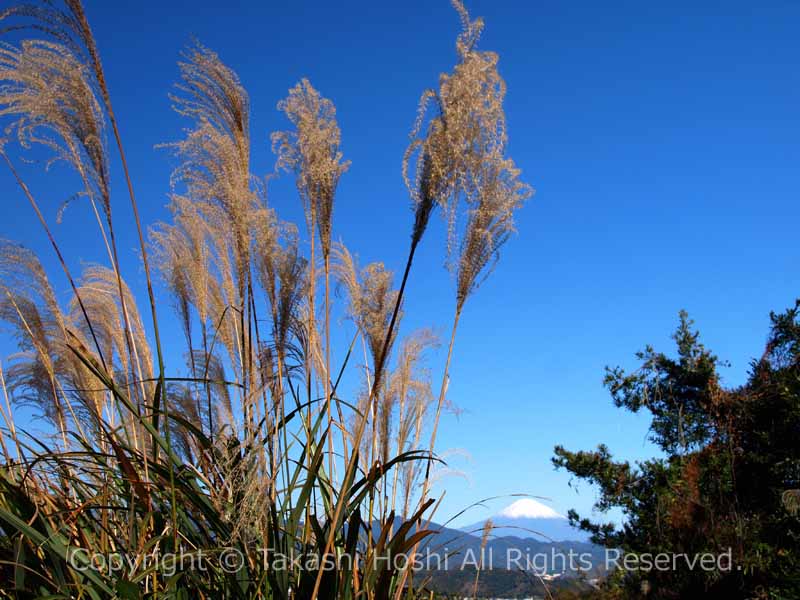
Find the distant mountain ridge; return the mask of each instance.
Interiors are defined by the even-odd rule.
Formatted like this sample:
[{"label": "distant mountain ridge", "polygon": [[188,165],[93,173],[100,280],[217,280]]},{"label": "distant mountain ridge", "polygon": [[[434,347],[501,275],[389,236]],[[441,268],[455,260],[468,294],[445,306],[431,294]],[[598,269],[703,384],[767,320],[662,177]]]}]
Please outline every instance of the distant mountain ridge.
[{"label": "distant mountain ridge", "polygon": [[[472,593],[477,566],[481,565],[480,592],[482,596],[494,598],[542,598],[551,596],[560,590],[575,593],[591,590],[593,581],[605,575],[605,548],[576,538],[581,533],[569,527],[567,519],[543,504],[514,503],[493,517],[501,526],[494,530],[482,550],[482,532],[484,521],[460,529],[450,528],[432,522],[426,527],[435,533],[424,539],[417,550],[422,564],[414,582],[440,595],[467,597]],[[548,529],[554,542],[528,532],[528,524],[532,530]],[[371,533],[377,539],[380,535],[381,525],[375,521]],[[403,524],[403,519],[396,516],[394,532]],[[576,558],[572,565],[566,563],[571,555]],[[504,535],[508,530],[514,535]],[[503,522],[511,523],[504,527]]]},{"label": "distant mountain ridge", "polygon": [[[484,569],[520,571],[536,571],[542,574],[562,574],[567,577],[575,577],[582,573],[595,575],[603,571],[604,549],[588,542],[587,537],[569,526],[567,519],[550,508],[536,501],[529,502],[524,500],[508,507],[492,518],[496,525],[483,548],[482,537],[483,521],[460,529],[451,528],[432,523],[427,527],[435,533],[424,539],[418,550],[425,564],[424,571],[438,571],[473,570],[482,560]],[[373,535],[380,536],[380,527],[377,522],[373,527]],[[565,562],[571,553],[575,558],[572,565]],[[402,519],[396,518],[395,531],[402,523]],[[583,562],[578,562],[578,556],[584,556]]]},{"label": "distant mountain ridge", "polygon": [[[567,541],[588,542],[589,537],[587,533],[570,526],[568,519],[550,507],[532,498],[523,498],[511,504],[495,515],[491,517],[493,526],[492,535],[496,537],[509,536],[519,538],[532,538],[539,541],[554,542],[563,542]],[[460,528],[465,532],[480,536],[486,520]]]}]

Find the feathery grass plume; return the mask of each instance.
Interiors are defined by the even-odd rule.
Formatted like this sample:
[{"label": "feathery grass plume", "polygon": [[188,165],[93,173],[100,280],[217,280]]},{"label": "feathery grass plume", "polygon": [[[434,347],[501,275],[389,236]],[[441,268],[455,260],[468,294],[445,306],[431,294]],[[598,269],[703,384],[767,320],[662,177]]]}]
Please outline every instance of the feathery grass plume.
[{"label": "feathery grass plume", "polygon": [[[157,311],[146,244],[128,165],[99,54],[88,20],[85,14],[81,0],[63,0],[64,9],[60,9],[53,0],[42,1],[15,5],[0,14],[0,21],[6,22],[11,18],[12,24],[0,29],[1,33],[17,30],[30,30],[47,35],[69,48],[80,64],[88,66],[93,76],[91,84],[99,90],[114,134],[127,186],[139,241],[151,311],[153,331],[156,345],[160,385],[163,393],[165,388],[163,355],[160,339]],[[124,309],[124,296],[111,213],[110,198],[106,197],[105,207],[109,241],[98,216],[99,225],[116,273],[120,299]],[[60,253],[38,209],[34,206],[60,259]],[[174,473],[170,462],[170,486],[174,496]],[[173,496],[172,517],[176,521],[175,500]],[[143,399],[137,398],[137,406],[139,411]],[[135,354],[133,349],[129,340],[129,354]],[[15,18],[21,19],[20,25],[12,23]],[[169,414],[168,404],[164,403],[164,411]],[[177,543],[177,533],[173,539],[176,547]],[[74,289],[74,282],[67,271]],[[91,323],[87,323],[88,328],[92,329]],[[9,167],[13,168],[9,160]],[[35,204],[31,196],[31,203]]]},{"label": "feathery grass plume", "polygon": [[[95,333],[103,346],[103,352],[109,362],[109,376],[132,398],[153,398],[156,390],[150,346],[138,309],[136,301],[126,283],[111,269],[101,266],[89,266],[84,271],[78,284],[78,292],[81,297]],[[146,447],[150,445],[148,437],[135,417],[123,409],[117,409],[121,414],[122,425],[126,428],[126,434],[134,439],[137,446],[142,439]],[[88,328],[78,318],[80,307],[74,299],[71,308],[72,321],[80,324],[81,340],[89,336]],[[95,383],[92,387],[96,389],[100,382],[93,376]],[[118,295],[121,284],[123,296]],[[76,367],[82,366],[80,361],[76,361]]]},{"label": "feathery grass plume", "polygon": [[213,399],[211,406],[213,410],[213,423],[218,420],[228,424],[233,423],[233,407],[224,363],[219,356],[209,351],[195,351],[194,365],[197,370],[194,374],[195,378],[204,380],[205,384],[211,392]]},{"label": "feathery grass plume", "polygon": [[18,402],[35,404],[41,411],[43,416],[55,425],[60,435],[65,436],[67,428],[67,410],[64,403],[65,399],[58,380],[65,364],[69,359],[66,342],[68,319],[61,311],[48,278],[35,254],[29,250],[5,240],[0,240],[0,318],[11,326],[20,351],[8,370],[8,385],[12,398]]},{"label": "feathery grass plume", "polygon": [[234,370],[238,372],[240,337],[239,339],[240,320],[236,311],[236,299],[235,286],[230,267],[230,262],[225,260],[227,255],[220,256],[215,254],[211,264],[211,271],[215,275],[209,279],[208,296],[208,303],[209,311],[208,352],[211,353],[215,348],[220,346],[225,350]]},{"label": "feathery grass plume", "polygon": [[231,138],[218,132],[206,122],[202,122],[198,128],[189,132],[185,140],[173,145],[184,162],[173,174],[173,185],[183,183],[187,190],[186,196],[196,203],[196,207],[210,226],[217,253],[231,253],[235,270],[233,274],[238,286],[244,288],[249,257],[249,212],[253,208],[255,199],[248,182],[249,175],[239,161],[238,150]]},{"label": "feathery grass plume", "polygon": [[327,257],[331,249],[331,230],[334,196],[340,177],[349,167],[349,161],[342,161],[343,156],[339,149],[340,131],[335,116],[336,112],[333,103],[320,95],[306,78],[289,90],[289,95],[278,104],[278,109],[285,113],[294,126],[294,130],[272,133],[272,147],[278,157],[277,168],[295,172],[298,191],[304,204],[309,228],[318,227],[323,257]]},{"label": "feathery grass plume", "polygon": [[[389,379],[390,394],[395,397],[398,411],[397,419],[396,454],[420,448],[420,442],[430,407],[434,401],[429,370],[423,366],[426,351],[439,345],[439,339],[431,329],[421,329],[414,332],[402,340],[397,360],[397,365]],[[391,509],[395,510],[398,493],[402,493],[403,517],[407,517],[410,506],[410,500],[421,470],[420,462],[414,461],[405,464],[395,470],[392,488],[392,498]]]},{"label": "feathery grass plume", "polygon": [[[195,378],[206,379],[203,369],[208,351],[208,334],[210,310],[210,295],[213,283],[210,252],[208,246],[209,228],[202,216],[187,198],[174,194],[170,206],[173,216],[173,224],[160,223],[150,229],[150,242],[155,263],[159,269],[174,300],[176,309],[182,325],[189,351],[189,367]],[[195,343],[192,333],[193,307],[200,325],[202,355],[196,363]],[[206,410],[209,433],[213,435],[211,392],[206,388]],[[198,407],[197,413],[205,412]]]},{"label": "feathery grass plume", "polygon": [[[124,298],[124,304],[120,299],[117,290],[117,276],[110,268],[95,265],[87,267],[83,272],[79,286],[80,294],[85,300],[92,323],[102,332],[101,337],[115,341],[116,352],[122,362],[124,372],[131,371],[126,375],[133,381],[135,377],[142,375],[137,385],[145,386],[144,397],[152,397],[153,385],[152,357],[149,344],[134,296],[126,283],[122,282]],[[129,357],[124,354],[125,320],[129,322],[136,353]],[[134,360],[140,364],[132,364]]]},{"label": "feathery grass plume", "polygon": [[[393,272],[385,269],[383,263],[373,262],[359,270],[355,259],[344,244],[336,243],[333,250],[333,269],[341,285],[347,292],[349,303],[347,309],[348,315],[355,323],[366,340],[373,363],[373,373],[378,364],[384,343],[389,333],[389,324],[398,294],[392,287]],[[390,349],[397,335],[393,332],[389,344]]]},{"label": "feathery grass plume", "polygon": [[110,214],[110,193],[103,111],[92,86],[90,71],[66,46],[42,40],[24,40],[19,48],[5,42],[0,47],[0,115],[13,119],[6,131],[13,132],[22,147],[27,149],[34,145],[42,145],[53,153],[49,162],[64,161],[78,173],[84,184],[83,194],[100,203],[108,219]]},{"label": "feathery grass plume", "polygon": [[411,133],[412,141],[404,155],[403,176],[415,205],[415,226],[412,240],[420,239],[433,208],[437,203],[445,215],[448,227],[448,256],[451,256],[457,246],[457,220],[460,201],[470,202],[475,193],[476,178],[485,156],[503,148],[506,141],[505,116],[502,106],[506,85],[497,70],[498,56],[491,52],[479,52],[475,48],[484,24],[481,19],[471,20],[460,0],[451,1],[462,20],[462,32],[458,37],[456,45],[459,61],[451,74],[441,74],[438,89],[424,91],[419,102],[418,114]]},{"label": "feathery grass plume", "polygon": [[[199,430],[203,425],[203,419],[199,411],[199,406],[196,400],[195,394],[188,385],[173,382],[168,384],[166,394],[172,408],[172,414],[180,417]],[[201,455],[194,438],[187,427],[178,422],[171,422],[172,434],[171,436],[174,450],[186,463],[197,464]]]},{"label": "feathery grass plume", "polygon": [[[497,69],[498,54],[475,49],[484,25],[481,19],[472,20],[461,0],[451,0],[463,26],[455,44],[459,60],[452,73],[440,75],[438,90],[425,90],[421,97],[417,117],[411,133],[412,140],[403,158],[403,176],[414,203],[415,219],[409,263],[429,221],[434,206],[440,206],[447,222],[447,267],[458,272],[456,309],[438,402],[428,451],[433,452],[440,416],[444,405],[449,369],[457,326],[465,300],[481,281],[479,275],[497,259],[497,251],[507,237],[513,223],[511,214],[530,194],[530,189],[517,182],[518,171],[504,157],[507,136],[503,102],[506,86]],[[466,203],[469,215],[464,233],[459,232],[459,207]],[[431,463],[428,462],[421,500],[425,500],[429,485]],[[456,249],[462,250],[456,258]]]},{"label": "feathery grass plume", "polygon": [[[486,520],[482,529],[481,544],[481,551],[485,550],[490,536],[493,529],[493,522],[491,518]],[[481,560],[481,566],[483,566],[483,560]]]},{"label": "feathery grass plume", "polygon": [[499,259],[499,250],[514,230],[514,213],[533,192],[529,186],[518,180],[519,169],[515,168],[513,161],[496,156],[488,156],[484,161],[480,175],[480,183],[476,188],[477,202],[469,209],[465,236],[461,243],[460,254],[457,264],[457,311],[460,312],[466,300],[489,275]]},{"label": "feathery grass plume", "polygon": [[[365,386],[358,398],[359,411],[352,428],[357,433],[351,439],[354,449],[360,449],[359,458],[366,465],[376,461],[387,462],[390,445],[391,423],[396,398],[376,374],[380,368],[383,353],[389,353],[396,337],[390,328],[393,311],[398,301],[399,292],[392,289],[392,272],[385,269],[382,263],[371,263],[359,271],[356,261],[344,244],[336,243],[333,249],[333,271],[339,281],[340,287],[346,290],[348,298],[347,314],[355,323],[368,348],[372,364],[372,373],[365,364],[364,379]],[[370,439],[363,439],[363,432],[366,427],[372,428]]]},{"label": "feathery grass plume", "polygon": [[[19,47],[6,43],[0,44],[0,116],[12,119],[5,131],[13,134],[23,149],[30,149],[34,144],[46,148],[51,154],[47,164],[63,160],[80,176],[83,189],[76,195],[88,197],[97,215],[96,203],[100,203],[111,240],[107,239],[105,227],[97,214],[98,223],[110,257],[118,272],[118,268],[111,214],[110,176],[105,135],[105,115],[94,86],[93,72],[73,50],[75,43],[69,46],[45,40],[23,40]],[[68,37],[66,33],[56,38]]]},{"label": "feathery grass plume", "polygon": [[0,34],[16,31],[31,31],[48,36],[67,47],[82,63],[90,66],[94,80],[113,119],[113,112],[103,70],[92,32],[84,11],[81,0],[63,0],[64,9],[58,8],[60,2],[52,0],[41,0],[12,6],[0,13],[0,22],[9,23],[0,29]]},{"label": "feathery grass plume", "polygon": [[[292,336],[296,342],[294,357],[298,360],[297,368],[304,369],[307,383],[312,377],[315,372],[320,380],[326,376],[324,353],[316,327],[310,304],[306,298],[297,305],[297,318],[291,320]],[[289,367],[288,360],[287,355],[287,367]]]},{"label": "feathery grass plume", "polygon": [[67,46],[77,55],[83,54],[85,58],[89,58],[81,34],[81,25],[73,8],[81,5],[75,0],[65,0],[66,11],[58,9],[52,1],[33,3],[20,4],[9,7],[0,13],[0,20],[4,25],[0,30],[1,35],[14,31],[31,31],[48,34],[61,43]]},{"label": "feathery grass plume", "polygon": [[191,291],[193,279],[191,274],[196,263],[192,254],[192,240],[177,226],[163,224],[150,229],[150,238],[153,249],[153,257],[175,302],[175,308],[181,322],[188,346],[192,348],[192,310],[193,300]]},{"label": "feathery grass plume", "polygon": [[[106,392],[98,380],[75,355],[70,348],[71,340],[79,340],[86,346],[81,330],[87,322],[74,311],[65,314],[58,303],[48,278],[35,254],[29,250],[5,240],[0,240],[0,319],[9,324],[21,352],[15,356],[8,371],[8,384],[15,402],[34,404],[46,419],[54,425],[61,436],[64,447],[68,448],[67,431],[75,431],[85,443],[90,443],[86,433],[99,435],[99,423],[106,409],[108,418],[113,419],[115,408],[105,406]],[[120,350],[126,356],[124,341]]]},{"label": "feathery grass plume", "polygon": [[291,335],[299,316],[300,306],[307,293],[308,281],[307,267],[309,262],[300,255],[298,234],[295,226],[288,223],[277,223],[271,212],[258,219],[261,234],[257,235],[256,270],[260,281],[266,293],[272,315],[272,337],[279,359],[283,363],[290,351]]},{"label": "feathery grass plume", "polygon": [[[297,229],[293,224],[279,223],[273,211],[265,208],[254,216],[254,265],[258,279],[266,293],[271,317],[271,346],[263,344],[262,354],[263,385],[271,390],[272,400],[271,420],[277,424],[284,414],[284,378],[288,379],[297,366],[310,367],[309,354],[303,341],[312,339],[305,334],[302,305],[308,291],[308,261],[300,255]],[[277,474],[280,445],[277,436],[272,436],[271,443],[272,462],[271,467],[273,477]],[[269,414],[269,409],[265,404],[265,413]]]},{"label": "feathery grass plume", "polygon": [[84,441],[86,429],[95,432],[103,407],[102,395],[96,389],[98,382],[75,357],[68,345],[70,336],[75,337],[75,329],[70,315],[62,312],[49,281],[37,257],[29,250],[4,240],[0,240],[0,319],[9,324],[20,352],[13,357],[8,372],[8,385],[14,402],[33,405],[38,408],[44,418],[55,426],[65,450],[69,447],[67,433],[75,430]]},{"label": "feathery grass plume", "polygon": [[[210,442],[215,442],[215,436],[226,427],[235,430],[235,418],[223,361],[218,356],[203,349],[193,349],[187,361],[192,385],[170,384],[167,392],[174,395],[169,398],[175,401],[178,414],[201,432],[208,431]],[[192,453],[192,460],[187,461],[195,464],[200,457],[204,462],[213,458],[209,453],[209,448],[201,447],[193,434],[182,423],[175,423],[171,430],[178,435],[176,447],[183,452],[188,446]],[[209,468],[214,466],[203,464]]]},{"label": "feathery grass plume", "polygon": [[[182,283],[186,288],[189,300],[197,312],[198,319],[205,332],[209,319],[209,302],[208,297],[212,279],[211,254],[208,243],[209,234],[209,226],[187,198],[174,197],[172,203],[175,207],[175,213],[173,217],[174,225],[180,233],[181,241],[177,241],[177,246],[186,251],[186,256],[181,262],[179,259],[176,266],[182,266],[186,269]],[[166,265],[169,266],[170,262],[166,260]]]},{"label": "feathery grass plume", "polygon": [[[385,269],[382,263],[370,263],[359,271],[353,257],[344,245],[340,243],[334,246],[334,271],[338,276],[340,283],[347,291],[349,300],[347,313],[356,324],[369,350],[372,362],[372,377],[368,365],[365,365],[364,378],[365,387],[359,398],[359,414],[353,428],[356,433],[351,439],[354,449],[360,449],[359,457],[365,465],[377,463],[384,465],[388,463],[391,440],[392,420],[396,402],[396,397],[385,383],[386,379],[380,379],[377,374],[386,355],[390,353],[397,333],[390,326],[399,295],[392,287],[392,272]],[[371,492],[369,506],[369,522],[373,520],[373,496]],[[371,437],[364,440],[363,431],[367,426],[371,427]],[[383,492],[378,498],[380,508],[389,495]],[[382,483],[385,492],[386,480]]]},{"label": "feathery grass plume", "polygon": [[373,359],[373,364],[377,365],[383,340],[390,336],[389,349],[393,346],[396,333],[389,333],[388,326],[392,310],[397,297],[397,292],[393,290],[392,285],[393,272],[385,269],[383,263],[373,262],[365,266],[360,273],[361,287],[355,314],[367,338]]},{"label": "feathery grass plume", "polygon": [[173,187],[183,183],[187,191],[185,195],[192,200],[220,239],[216,240],[218,252],[227,251],[224,232],[232,236],[232,248],[238,286],[244,289],[248,270],[250,212],[260,205],[252,184],[250,170],[249,99],[236,74],[220,60],[217,54],[197,43],[183,53],[184,60],[179,63],[182,80],[176,87],[180,93],[170,95],[176,112],[193,120],[196,126],[188,131],[185,139],[168,145],[182,162],[175,170],[172,177]]},{"label": "feathery grass plume", "polygon": [[6,433],[14,443],[16,451],[16,455],[21,461],[24,460],[24,456],[17,431],[15,425],[4,372],[2,361],[0,361],[0,390],[2,393],[3,401],[0,405],[0,415],[2,418],[5,429],[0,429],[0,445],[2,445],[3,455],[9,468],[13,464],[14,460],[6,442]]}]

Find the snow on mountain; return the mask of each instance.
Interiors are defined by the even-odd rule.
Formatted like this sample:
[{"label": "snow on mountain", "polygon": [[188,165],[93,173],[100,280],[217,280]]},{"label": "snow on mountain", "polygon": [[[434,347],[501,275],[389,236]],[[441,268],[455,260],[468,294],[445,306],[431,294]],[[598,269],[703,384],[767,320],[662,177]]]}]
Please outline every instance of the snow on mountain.
[{"label": "snow on mountain", "polygon": [[519,518],[544,519],[549,519],[551,518],[560,519],[566,518],[551,508],[540,502],[532,498],[523,498],[506,507],[499,513],[498,517],[506,517],[515,519]]},{"label": "snow on mountain", "polygon": [[[495,538],[510,536],[518,538],[532,538],[542,541],[588,541],[588,534],[570,526],[567,518],[545,504],[532,498],[523,498],[512,503],[504,508],[497,514],[491,517],[494,527],[492,534]],[[486,520],[462,528],[463,531],[479,535]]]}]

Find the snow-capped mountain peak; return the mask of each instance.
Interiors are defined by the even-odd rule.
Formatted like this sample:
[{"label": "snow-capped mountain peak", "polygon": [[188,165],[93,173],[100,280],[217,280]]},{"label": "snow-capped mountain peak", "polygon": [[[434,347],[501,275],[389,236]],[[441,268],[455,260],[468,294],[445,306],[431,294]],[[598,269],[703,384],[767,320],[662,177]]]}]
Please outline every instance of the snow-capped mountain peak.
[{"label": "snow-capped mountain peak", "polygon": [[498,516],[516,519],[519,518],[542,519],[563,519],[564,517],[548,506],[532,498],[524,498],[514,502],[502,510]]},{"label": "snow-capped mountain peak", "polygon": [[[522,498],[510,504],[491,517],[493,525],[493,533],[495,537],[511,536],[519,538],[533,538],[545,541],[583,541],[589,538],[586,533],[570,526],[568,519],[549,506],[533,498]],[[462,529],[473,534],[478,533],[483,529],[485,519]]]}]

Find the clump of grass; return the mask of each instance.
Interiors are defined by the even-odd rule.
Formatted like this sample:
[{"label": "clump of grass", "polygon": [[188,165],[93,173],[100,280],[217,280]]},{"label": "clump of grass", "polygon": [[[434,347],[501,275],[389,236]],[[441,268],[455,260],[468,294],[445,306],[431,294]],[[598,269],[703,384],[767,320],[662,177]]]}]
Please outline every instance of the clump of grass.
[{"label": "clump of grass", "polygon": [[[271,136],[278,169],[292,172],[305,211],[308,252],[296,226],[282,221],[266,200],[266,182],[251,174],[250,100],[237,74],[212,50],[193,43],[179,61],[180,81],[171,97],[176,112],[188,121],[183,139],[164,144],[175,159],[168,221],[152,226],[146,243],[100,58],[80,0],[21,4],[0,14],[7,40],[0,48],[0,116],[8,121],[0,152],[40,223],[71,286],[72,296],[64,307],[35,253],[9,241],[0,241],[0,314],[21,350],[0,373],[3,401],[0,434],[0,573],[16,595],[60,597],[159,597],[301,598],[414,597],[413,574],[381,559],[413,551],[429,535],[431,467],[457,325],[466,301],[491,271],[513,227],[513,214],[531,194],[505,150],[504,86],[495,55],[475,49],[483,23],[471,20],[461,2],[453,3],[462,20],[456,68],[423,96],[403,170],[412,200],[411,245],[399,287],[381,262],[359,268],[351,251],[333,241],[333,213],[338,182],[347,169],[333,103],[302,79],[279,105],[292,127]],[[429,329],[402,335],[403,299],[414,256],[437,206],[448,225],[448,264],[456,283],[455,314],[439,396],[434,396],[427,354],[439,342]],[[38,200],[16,167],[16,156],[36,146],[73,169],[78,184],[64,196],[91,204],[109,265],[90,265],[74,277]],[[145,323],[121,271],[115,238],[107,131],[113,132],[136,220],[153,322]],[[332,364],[332,274],[347,297],[343,309],[354,325],[351,343]],[[157,323],[162,301],[173,309],[182,333],[183,357],[166,365]],[[362,395],[354,400],[345,399],[339,384],[361,345],[364,356]],[[47,424],[43,436],[24,431],[15,421],[15,411],[28,403]],[[87,557],[122,551],[129,559],[124,570],[92,569]],[[199,561],[187,566],[147,560],[170,551],[190,552]],[[295,554],[318,557],[317,566],[279,563],[279,557]],[[234,549],[242,559],[235,570],[226,569],[218,554]],[[325,569],[325,556],[340,559],[340,569]],[[156,297],[151,264],[160,276],[161,295]],[[321,316],[317,279],[325,277]]]}]

